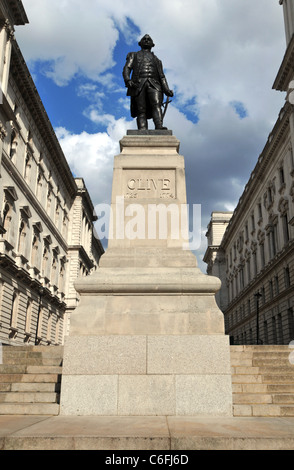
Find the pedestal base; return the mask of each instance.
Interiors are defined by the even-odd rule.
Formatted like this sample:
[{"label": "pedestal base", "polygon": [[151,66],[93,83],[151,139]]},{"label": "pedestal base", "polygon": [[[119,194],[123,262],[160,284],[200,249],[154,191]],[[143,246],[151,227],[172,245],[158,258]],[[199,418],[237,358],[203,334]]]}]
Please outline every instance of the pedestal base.
[{"label": "pedestal base", "polygon": [[232,416],[232,394],[229,347],[229,338],[222,335],[163,335],[135,336],[106,335],[102,336],[86,336],[68,337],[65,346],[61,400],[61,415],[129,416],[183,416],[187,415]]}]

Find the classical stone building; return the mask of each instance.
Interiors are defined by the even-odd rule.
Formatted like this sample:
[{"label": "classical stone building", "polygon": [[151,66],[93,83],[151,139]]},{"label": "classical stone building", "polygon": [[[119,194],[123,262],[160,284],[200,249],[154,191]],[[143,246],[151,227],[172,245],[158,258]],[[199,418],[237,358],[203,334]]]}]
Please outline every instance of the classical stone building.
[{"label": "classical stone building", "polygon": [[213,213],[208,229],[208,248],[204,259],[208,264],[208,274],[216,274],[222,279],[222,287],[218,297],[218,302],[225,315],[226,332],[231,336],[232,344],[255,344],[259,342],[266,344],[287,344],[294,339],[294,185],[294,101],[293,92],[294,68],[294,2],[290,0],[279,0],[283,5],[286,30],[287,48],[273,88],[286,93],[286,101],[279,114],[278,118],[245,188],[234,213]]},{"label": "classical stone building", "polygon": [[92,202],[82,179],[73,177],[14,36],[14,28],[18,25],[25,25],[28,21],[22,2],[18,0],[0,0],[0,82],[2,90],[0,104],[0,342],[7,344],[61,344],[66,333],[71,310],[76,307],[78,300],[73,284],[78,275],[86,275],[97,266],[103,250],[100,242],[93,234],[94,212]]}]

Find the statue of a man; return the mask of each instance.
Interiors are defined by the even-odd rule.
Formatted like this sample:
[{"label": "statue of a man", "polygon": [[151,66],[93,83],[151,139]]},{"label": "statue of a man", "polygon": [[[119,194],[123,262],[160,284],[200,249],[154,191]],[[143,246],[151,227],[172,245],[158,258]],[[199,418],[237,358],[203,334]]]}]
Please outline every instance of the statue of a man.
[{"label": "statue of a man", "polygon": [[131,96],[131,116],[137,119],[137,125],[138,129],[148,129],[148,119],[153,119],[155,125],[155,129],[167,129],[163,127],[162,107],[164,94],[169,97],[173,97],[173,91],[169,87],[163,71],[162,63],[154,54],[151,50],[155,45],[151,37],[146,34],[139,42],[141,50],[137,52],[130,52],[127,56],[126,63],[123,70],[123,76],[125,84],[128,89],[127,96]]}]

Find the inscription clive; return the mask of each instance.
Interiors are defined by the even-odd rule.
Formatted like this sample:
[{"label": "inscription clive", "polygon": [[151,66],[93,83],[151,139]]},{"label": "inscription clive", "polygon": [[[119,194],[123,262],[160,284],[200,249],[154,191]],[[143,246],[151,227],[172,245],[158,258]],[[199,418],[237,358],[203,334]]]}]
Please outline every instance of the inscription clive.
[{"label": "inscription clive", "polygon": [[152,178],[145,178],[147,179],[140,178],[134,179],[136,178],[132,178],[127,181],[127,186],[130,191],[136,191],[134,190],[141,191],[170,191],[171,189],[171,181],[167,178],[156,179]]}]

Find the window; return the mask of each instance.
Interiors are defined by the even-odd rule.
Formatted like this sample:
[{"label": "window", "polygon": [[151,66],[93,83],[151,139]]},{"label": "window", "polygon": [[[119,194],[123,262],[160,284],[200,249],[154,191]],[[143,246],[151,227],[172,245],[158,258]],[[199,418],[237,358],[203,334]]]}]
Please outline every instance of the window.
[{"label": "window", "polygon": [[25,330],[26,335],[30,335],[31,333],[31,326],[32,308],[33,300],[29,297],[27,300],[26,313]]},{"label": "window", "polygon": [[2,219],[3,221],[3,227],[8,234],[10,226],[10,225],[12,217],[12,205],[7,202],[5,202],[4,207]]},{"label": "window", "polygon": [[29,153],[27,153],[25,161],[24,178],[28,184],[30,182],[31,168],[31,161],[32,161],[31,157]]},{"label": "window", "polygon": [[247,264],[247,280],[249,284],[251,280],[251,272],[250,257],[248,257],[246,262]]},{"label": "window", "polygon": [[245,236],[247,242],[249,240],[249,236],[248,223],[246,223],[245,228]]},{"label": "window", "polygon": [[283,166],[281,166],[279,170],[280,184],[281,186],[285,184],[285,179]]},{"label": "window", "polygon": [[49,186],[47,194],[46,209],[49,215],[51,214],[49,214],[51,210],[52,195],[52,191],[51,186]]},{"label": "window", "polygon": [[279,280],[278,276],[275,276],[274,280],[275,284],[276,295],[280,294],[279,293]]},{"label": "window", "polygon": [[272,259],[277,253],[277,225],[272,225],[268,227],[268,231],[267,233],[269,246],[269,250],[271,258]]},{"label": "window", "polygon": [[254,276],[258,275],[257,274],[258,269],[257,266],[257,255],[255,250],[253,253],[253,260],[254,272]]},{"label": "window", "polygon": [[4,283],[2,279],[0,279],[0,326],[1,328],[2,321],[1,316],[2,318],[2,311],[3,305],[2,301],[4,288]]},{"label": "window", "polygon": [[44,278],[47,274],[47,270],[49,255],[49,247],[45,245],[43,252],[42,267],[42,276],[44,276]]},{"label": "window", "polygon": [[294,169],[294,156],[292,146],[290,146],[289,149],[290,154],[290,158],[292,169]]},{"label": "window", "polygon": [[48,313],[47,328],[47,334],[46,341],[47,339],[47,344],[50,344],[51,342],[52,327],[53,321],[53,314],[51,310],[52,309],[48,309]]},{"label": "window", "polygon": [[268,323],[265,319],[264,324],[264,344],[268,344]]},{"label": "window", "polygon": [[289,232],[288,217],[287,213],[285,213],[281,216],[282,222],[283,231],[284,239],[284,243],[286,244],[288,243],[290,239]]},{"label": "window", "polygon": [[291,287],[290,286],[290,271],[289,267],[285,267],[287,268],[284,268],[284,274],[285,284],[285,288]]},{"label": "window", "polygon": [[265,304],[266,301],[265,290],[264,286],[262,286],[261,291],[261,296],[262,294],[261,301],[262,299],[262,304]]},{"label": "window", "polygon": [[278,342],[279,344],[283,344],[284,341],[283,336],[282,318],[282,317],[280,313],[279,312],[277,320],[278,326]]},{"label": "window", "polygon": [[58,256],[60,252],[59,249],[59,247],[55,247],[52,251],[52,260],[51,279],[51,284],[55,286],[56,290],[57,289],[58,281],[58,277],[59,265]]},{"label": "window", "polygon": [[255,230],[255,222],[254,213],[253,215],[252,213],[251,218],[252,232],[256,231]]},{"label": "window", "polygon": [[39,305],[38,320],[38,324],[37,329],[36,336],[39,341],[39,343],[42,339],[42,330],[43,322],[44,310],[42,304]]},{"label": "window", "polygon": [[290,341],[292,340],[293,342],[294,338],[294,320],[293,307],[292,307],[288,309],[288,317],[289,329]]},{"label": "window", "polygon": [[241,291],[244,287],[244,270],[242,266],[240,269],[240,289]]},{"label": "window", "polygon": [[18,307],[19,293],[15,288],[12,295],[11,305],[10,320],[10,328],[14,330],[17,330],[17,321]]},{"label": "window", "polygon": [[31,259],[31,263],[32,267],[35,267],[37,260],[37,255],[39,247],[39,238],[37,234],[35,232],[33,236],[32,246]]},{"label": "window", "polygon": [[249,344],[253,344],[253,332],[252,328],[250,328],[249,333]]},{"label": "window", "polygon": [[271,279],[269,282],[269,291],[270,299],[273,299],[274,295],[273,285],[273,281]]},{"label": "window", "polygon": [[272,330],[273,344],[277,344],[277,334],[276,323],[276,319],[273,315],[272,320]]},{"label": "window", "polygon": [[25,246],[26,228],[27,228],[26,221],[22,219],[20,222],[18,237],[18,246],[17,250],[19,254],[23,254]]},{"label": "window", "polygon": [[264,243],[260,244],[260,253],[261,267],[262,269],[265,265],[265,256]]},{"label": "window", "polygon": [[38,198],[41,203],[42,201],[43,190],[44,178],[44,173],[42,169],[40,167],[39,170],[37,180],[37,189],[36,193],[37,197]]},{"label": "window", "polygon": [[61,293],[65,292],[64,291],[65,273],[66,258],[64,256],[60,261],[59,273],[58,284],[58,288]]},{"label": "window", "polygon": [[16,153],[18,143],[17,139],[17,135],[14,129],[13,129],[11,134],[10,143],[10,150],[9,155],[12,160],[13,158]]}]

